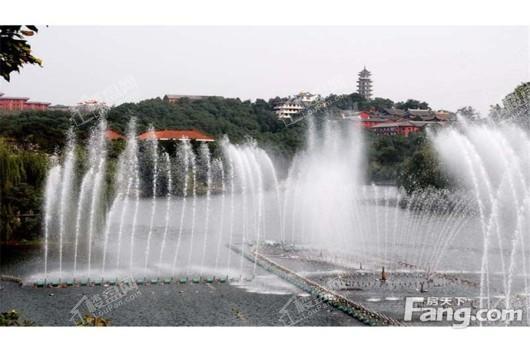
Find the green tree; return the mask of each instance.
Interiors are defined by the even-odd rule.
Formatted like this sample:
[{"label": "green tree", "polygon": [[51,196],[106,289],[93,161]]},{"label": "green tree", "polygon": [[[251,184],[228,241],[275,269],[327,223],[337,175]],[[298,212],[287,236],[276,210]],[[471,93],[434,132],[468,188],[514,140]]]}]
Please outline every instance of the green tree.
[{"label": "green tree", "polygon": [[395,104],[395,108],[404,110],[413,109],[430,109],[428,103],[412,99],[409,99],[405,102],[399,102]]},{"label": "green tree", "polygon": [[458,109],[456,113],[461,116],[470,121],[477,121],[481,119],[482,119],[480,113],[470,106],[466,106],[459,109]]},{"label": "green tree", "polygon": [[494,121],[501,121],[503,118],[503,109],[499,104],[495,104],[490,106],[490,110],[488,116]]},{"label": "green tree", "polygon": [[9,82],[10,80],[10,74],[15,71],[18,72],[23,65],[28,64],[36,64],[41,66],[42,62],[40,59],[32,55],[31,48],[26,39],[38,32],[37,27],[29,25],[24,26],[0,26],[0,76]]},{"label": "green tree", "polygon": [[40,222],[35,222],[35,218],[21,219],[21,215],[30,213],[38,214],[40,208],[42,192],[42,186],[46,174],[47,158],[45,154],[39,152],[20,150],[0,138],[0,220],[0,240],[9,240],[14,236],[18,236],[27,238],[34,237],[39,234]]},{"label": "green tree", "polygon": [[377,97],[370,101],[370,103],[374,108],[379,110],[382,109],[389,109],[393,107],[394,106],[394,102],[392,100],[378,97]]},{"label": "green tree", "polygon": [[516,87],[514,91],[507,95],[503,100],[504,109],[504,113],[505,117],[512,120],[526,128],[530,130],[530,82],[526,82]]},{"label": "green tree", "polygon": [[403,187],[409,194],[416,190],[432,188],[436,188],[440,189],[449,187],[449,182],[447,176],[443,172],[434,152],[429,144],[424,144],[420,149],[413,154],[411,158],[404,163],[403,171],[399,177],[399,185]]}]

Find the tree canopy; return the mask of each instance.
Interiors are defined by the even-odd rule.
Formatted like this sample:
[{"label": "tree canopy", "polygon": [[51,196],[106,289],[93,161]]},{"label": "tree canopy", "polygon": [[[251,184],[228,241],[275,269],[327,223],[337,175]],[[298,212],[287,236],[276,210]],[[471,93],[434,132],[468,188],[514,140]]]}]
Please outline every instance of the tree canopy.
[{"label": "tree canopy", "polygon": [[413,99],[408,99],[407,101],[403,102],[398,102],[395,104],[395,108],[404,110],[411,109],[430,109],[429,105],[427,102],[423,102]]},{"label": "tree canopy", "polygon": [[40,66],[42,63],[41,59],[37,58],[32,54],[31,47],[25,38],[33,36],[38,31],[37,27],[30,25],[24,26],[0,26],[0,76],[4,79],[9,82],[11,73],[16,71],[19,72],[21,67],[26,64],[36,64]]}]

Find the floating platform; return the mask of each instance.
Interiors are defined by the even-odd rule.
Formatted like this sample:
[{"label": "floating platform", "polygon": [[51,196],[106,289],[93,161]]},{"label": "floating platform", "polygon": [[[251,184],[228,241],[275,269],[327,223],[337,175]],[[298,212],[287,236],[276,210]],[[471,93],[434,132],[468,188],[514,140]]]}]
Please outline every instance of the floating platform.
[{"label": "floating platform", "polygon": [[13,282],[18,284],[21,285],[22,285],[23,281],[21,278],[15,276],[7,275],[1,275],[0,278],[1,281]]},{"label": "floating platform", "polygon": [[[132,280],[138,285],[168,285],[172,283],[179,284],[185,284],[189,282],[196,284],[203,283],[213,284],[214,283],[224,283],[235,280],[227,276],[219,277],[212,275],[204,276],[189,277],[185,276],[181,277],[151,278],[138,278]],[[113,279],[91,279],[87,278],[79,279],[71,278],[73,279],[61,280],[56,279],[50,280],[43,279],[41,280],[36,280],[29,285],[31,285],[36,288],[52,287],[57,288],[96,286],[116,286],[121,280],[117,278]],[[249,282],[254,279],[250,277],[247,277],[242,280]]]},{"label": "floating platform", "polygon": [[341,295],[332,291],[309,279],[301,276],[295,272],[256,252],[250,254],[243,250],[236,247],[232,247],[233,250],[246,258],[250,261],[255,263],[269,272],[274,274],[301,289],[315,296],[327,304],[357,319],[365,325],[374,326],[405,326],[402,322],[391,318],[383,314],[369,309],[361,304],[353,302]]}]

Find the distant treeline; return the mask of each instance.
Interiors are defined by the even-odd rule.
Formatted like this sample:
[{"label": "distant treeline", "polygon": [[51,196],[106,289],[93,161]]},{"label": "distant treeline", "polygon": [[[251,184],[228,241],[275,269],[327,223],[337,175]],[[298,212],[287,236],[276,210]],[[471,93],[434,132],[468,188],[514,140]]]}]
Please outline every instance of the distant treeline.
[{"label": "distant treeline", "polygon": [[[66,132],[74,123],[80,142],[84,141],[97,121],[97,116],[78,116],[62,111],[25,111],[20,113],[0,114],[0,214],[2,222],[0,229],[1,240],[34,238],[40,234],[41,219],[31,215],[40,213],[43,186],[49,153],[61,153],[66,141]],[[111,108],[107,115],[110,128],[124,134],[131,116],[137,117],[138,133],[145,132],[151,124],[157,129],[198,129],[219,139],[226,135],[235,143],[241,143],[250,138],[255,140],[272,155],[282,168],[287,166],[293,155],[303,147],[306,135],[307,121],[303,120],[296,124],[287,126],[276,118],[273,107],[283,99],[278,97],[267,101],[259,99],[253,102],[217,97],[211,97],[199,100],[189,100],[185,98],[176,103],[169,103],[159,98],[145,100],[138,103],[127,103]],[[365,137],[367,153],[366,181],[371,182],[401,185],[409,192],[425,187],[448,187],[447,178],[441,173],[436,157],[429,144],[424,133],[411,134],[407,137],[399,136],[377,136],[367,132]],[[331,95],[324,99],[324,104],[310,111],[317,122],[336,116],[343,110],[368,110],[394,107],[399,109],[430,108],[427,103],[412,99],[396,103],[388,99],[378,98],[368,101],[357,94]],[[528,122],[529,83],[521,85],[503,101],[504,107],[491,107],[496,119],[510,119],[513,111],[517,111],[517,121]],[[123,141],[110,144],[109,155],[111,159],[109,181],[115,165],[115,160],[124,146]],[[84,158],[81,150],[80,161]],[[213,143],[213,151],[218,147]],[[166,142],[165,148],[171,148]]]},{"label": "distant treeline", "polygon": [[40,208],[42,201],[42,187],[46,175],[48,158],[45,153],[37,151],[26,151],[0,138],[0,241],[7,241],[15,239],[28,239],[40,234],[41,227]]}]

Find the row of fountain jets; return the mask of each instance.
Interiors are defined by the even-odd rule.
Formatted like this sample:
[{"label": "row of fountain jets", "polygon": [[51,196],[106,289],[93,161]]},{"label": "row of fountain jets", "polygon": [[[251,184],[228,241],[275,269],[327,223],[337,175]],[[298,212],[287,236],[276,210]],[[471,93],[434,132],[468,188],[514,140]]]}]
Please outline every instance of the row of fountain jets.
[{"label": "row of fountain jets", "polygon": [[[208,261],[208,246],[215,245],[215,268],[219,267],[224,245],[233,245],[233,233],[239,228],[242,236],[238,241],[245,243],[245,235],[251,231],[254,239],[258,242],[263,232],[264,192],[272,187],[279,204],[279,187],[275,169],[269,156],[254,143],[236,146],[226,140],[222,141],[223,156],[213,159],[207,143],[200,144],[197,155],[190,140],[181,140],[174,156],[161,149],[152,127],[144,151],[148,158],[141,159],[135,119],[130,119],[126,147],[118,159],[112,191],[107,180],[109,164],[105,134],[107,123],[103,118],[91,134],[87,150],[86,172],[78,179],[79,160],[73,130],[68,131],[68,140],[61,164],[58,156],[53,156],[45,187],[44,220],[44,277],[51,275],[63,280],[66,276],[105,276],[110,270],[123,269],[131,273],[148,272],[154,264],[162,266],[164,259],[172,258],[158,272],[175,274],[180,260],[187,257],[186,268],[198,259],[193,248],[199,237],[203,245],[198,263],[203,268]],[[150,195],[149,219],[145,234],[138,234],[140,213],[145,213],[145,194]],[[210,209],[214,192],[221,209],[216,213],[218,217],[213,230]],[[199,201],[204,209],[200,231],[197,223]],[[51,272],[48,265],[53,251],[57,270]],[[179,219],[177,228],[170,225],[176,212]],[[154,234],[159,227],[163,229],[162,234]],[[229,211],[229,222],[225,222],[225,214]],[[276,208],[277,216],[281,217],[280,209]],[[182,249],[183,243],[187,243],[188,249]],[[236,202],[242,203],[236,211]],[[167,235],[176,228],[176,234]],[[162,190],[166,197],[159,197]],[[158,252],[157,261],[152,258]],[[226,200],[227,191],[231,199]],[[210,241],[209,236],[216,236]]]},{"label": "row of fountain jets", "polygon": [[[129,124],[127,144],[118,160],[114,183],[114,191],[110,191],[106,175],[110,167],[105,136],[106,123],[103,119],[92,132],[87,149],[88,159],[85,173],[79,178],[76,172],[79,168],[73,131],[69,132],[62,163],[55,157],[47,179],[45,202],[45,232],[44,277],[75,277],[114,276],[117,270],[146,275],[175,275],[181,272],[225,272],[236,269],[240,274],[244,272],[243,256],[239,261],[232,260],[231,247],[265,239],[284,244],[295,243],[346,254],[354,252],[362,259],[368,255],[386,263],[391,260],[395,263],[408,257],[430,269],[440,258],[448,243],[449,235],[454,236],[462,222],[452,222],[460,216],[459,207],[449,207],[451,202],[440,202],[441,194],[424,192],[413,195],[403,215],[399,207],[390,208],[392,201],[399,204],[401,195],[378,186],[362,186],[362,140],[357,130],[345,131],[330,125],[320,137],[312,127],[309,131],[306,151],[296,156],[285,181],[280,184],[275,166],[268,154],[253,142],[235,146],[225,139],[221,142],[222,154],[213,160],[209,146],[203,142],[196,153],[190,140],[181,141],[174,156],[161,149],[152,129],[151,136],[143,147],[138,145],[134,118]],[[415,237],[423,223],[438,229],[428,240]],[[418,212],[421,206],[432,208],[435,200],[443,218]],[[57,270],[49,272],[50,255],[53,251]],[[398,243],[404,248],[399,252],[390,252]],[[422,245],[421,251],[415,247],[407,247],[408,243]],[[142,218],[145,227],[138,223]],[[50,249],[51,239],[55,248]],[[255,272],[255,263],[250,271]]]},{"label": "row of fountain jets", "polygon": [[[280,181],[274,163],[268,154],[252,142],[236,145],[225,139],[220,143],[221,153],[214,157],[207,143],[195,147],[189,140],[179,141],[174,155],[160,147],[154,135],[141,146],[136,138],[135,118],[130,121],[126,146],[118,160],[114,182],[107,181],[108,169],[113,168],[107,152],[106,121],[102,119],[89,138],[85,173],[79,177],[80,164],[72,130],[62,157],[55,157],[47,179],[44,205],[45,221],[44,277],[102,277],[128,273],[145,275],[199,272],[255,271],[255,265],[249,270],[242,259],[234,259],[229,248],[268,241],[326,250],[326,254],[341,254],[355,262],[371,258],[390,267],[407,262],[430,273],[439,270],[466,270],[479,272],[481,292],[486,299],[494,288],[501,287],[501,292],[510,297],[515,289],[528,293],[526,252],[528,248],[530,161],[530,143],[527,135],[518,127],[487,124],[476,126],[465,123],[428,135],[444,169],[462,187],[457,191],[420,191],[406,196],[399,190],[364,184],[362,169],[364,152],[361,131],[354,129],[345,129],[332,122],[326,123],[323,129],[308,128],[306,148],[295,156],[285,177]],[[447,255],[460,247],[464,255],[470,245],[474,249],[475,257]]]}]

